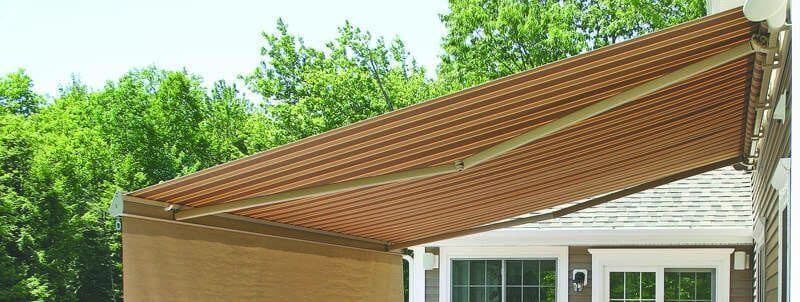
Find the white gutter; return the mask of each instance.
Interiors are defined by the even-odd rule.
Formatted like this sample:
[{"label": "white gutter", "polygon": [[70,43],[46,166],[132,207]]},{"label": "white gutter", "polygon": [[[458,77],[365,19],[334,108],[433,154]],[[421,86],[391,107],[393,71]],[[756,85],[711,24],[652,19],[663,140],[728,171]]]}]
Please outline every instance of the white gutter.
[{"label": "white gutter", "polygon": [[649,246],[742,245],[748,245],[753,243],[753,232],[751,228],[747,227],[715,228],[650,228],[610,229],[547,229],[525,228],[520,227],[503,229],[425,244],[429,246],[503,246],[526,245],[556,245],[579,246]]}]

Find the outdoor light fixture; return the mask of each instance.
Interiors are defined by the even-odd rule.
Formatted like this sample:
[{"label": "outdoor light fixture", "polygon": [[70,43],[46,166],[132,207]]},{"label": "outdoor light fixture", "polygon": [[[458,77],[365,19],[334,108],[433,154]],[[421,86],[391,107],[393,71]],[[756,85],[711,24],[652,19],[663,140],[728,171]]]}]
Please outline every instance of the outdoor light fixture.
[{"label": "outdoor light fixture", "polygon": [[572,275],[572,280],[573,290],[576,292],[581,292],[583,289],[588,283],[588,270],[586,269],[574,269]]},{"label": "outdoor light fixture", "polygon": [[742,251],[738,251],[734,252],[734,265],[733,265],[735,270],[744,270],[749,268],[749,264],[747,260],[748,256],[746,252]]},{"label": "outdoor light fixture", "polygon": [[429,270],[436,269],[439,267],[439,256],[432,253],[425,253],[423,257],[423,265],[425,270]]}]

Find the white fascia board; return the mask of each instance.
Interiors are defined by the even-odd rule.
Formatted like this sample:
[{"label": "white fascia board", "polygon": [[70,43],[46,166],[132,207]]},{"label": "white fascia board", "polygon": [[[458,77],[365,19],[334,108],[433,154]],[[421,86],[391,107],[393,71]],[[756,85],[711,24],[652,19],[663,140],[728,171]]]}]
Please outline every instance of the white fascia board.
[{"label": "white fascia board", "polygon": [[617,229],[543,229],[521,228],[508,228],[435,242],[425,245],[442,247],[451,246],[517,246],[544,245],[575,246],[579,245],[596,246],[650,246],[657,245],[661,246],[674,245],[740,245],[753,243],[753,230],[747,226],[739,228],[687,228]]}]

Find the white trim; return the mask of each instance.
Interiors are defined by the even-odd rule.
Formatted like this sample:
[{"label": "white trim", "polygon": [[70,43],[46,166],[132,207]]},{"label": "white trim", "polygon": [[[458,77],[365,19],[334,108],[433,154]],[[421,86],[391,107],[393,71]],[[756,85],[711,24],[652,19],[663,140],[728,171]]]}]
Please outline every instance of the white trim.
[{"label": "white trim", "polygon": [[439,302],[450,302],[451,296],[451,259],[467,259],[472,258],[476,259],[485,258],[499,259],[518,258],[553,258],[557,259],[557,287],[556,302],[568,302],[569,277],[568,276],[568,246],[521,246],[489,247],[463,247],[450,246],[446,247],[441,247],[439,253],[440,257],[439,276]]},{"label": "white trim", "polygon": [[790,172],[791,158],[782,158],[778,160],[778,161],[772,174],[770,181],[772,187],[776,189],[779,194],[779,201],[781,210],[785,207],[788,202],[790,190]]},{"label": "white trim", "polygon": [[424,264],[425,248],[420,246],[410,248],[413,252],[412,262],[409,263],[409,302],[425,302],[425,273]]},{"label": "white trim", "polygon": [[[777,253],[778,257],[777,262],[777,282],[778,300],[781,301],[784,289],[783,271],[784,245],[791,246],[790,242],[784,242],[783,233],[785,228],[789,233],[791,229],[791,203],[790,195],[791,191],[790,176],[791,158],[781,158],[778,162],[773,173],[771,181],[772,186],[779,192],[779,203],[777,217],[778,228],[777,233]],[[784,225],[783,215],[783,211],[787,211],[787,218],[786,225]],[[789,274],[787,274],[787,285],[791,279]],[[787,233],[787,240],[790,240],[791,234]],[[786,259],[790,262],[790,258]]]},{"label": "white trim", "polygon": [[625,245],[630,246],[639,246],[668,245],[672,246],[689,245],[730,245],[753,244],[753,231],[750,227],[728,228],[668,228],[658,229],[654,228],[624,229],[545,229],[525,228],[517,227],[497,230],[430,243],[426,246],[513,246],[524,245],[613,246]]},{"label": "white trim", "polygon": [[765,227],[766,227],[764,218],[762,217],[758,217],[755,219],[755,223],[753,227],[753,240],[755,244],[756,249],[757,248],[761,246],[765,243]]},{"label": "white trim", "polygon": [[685,249],[589,249],[589,253],[592,254],[592,301],[609,301],[603,298],[608,295],[605,284],[608,271],[620,268],[638,269],[644,271],[655,271],[657,291],[656,302],[663,302],[663,273],[665,268],[711,268],[715,269],[716,286],[715,291],[715,302],[728,302],[730,293],[730,256],[734,249],[730,248],[707,248],[699,249],[687,248]]}]

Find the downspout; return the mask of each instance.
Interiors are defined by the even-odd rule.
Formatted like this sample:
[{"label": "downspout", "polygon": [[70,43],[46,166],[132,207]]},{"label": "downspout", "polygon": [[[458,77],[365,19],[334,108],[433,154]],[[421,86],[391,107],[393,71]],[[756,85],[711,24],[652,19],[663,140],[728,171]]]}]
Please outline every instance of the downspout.
[{"label": "downspout", "polygon": [[422,246],[416,246],[409,249],[413,252],[413,262],[410,263],[409,270],[409,302],[425,302],[425,268],[424,264],[425,248]]}]

